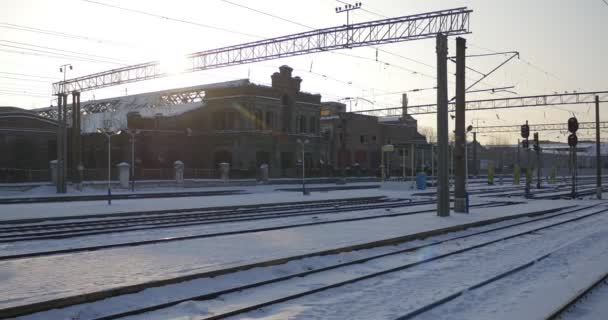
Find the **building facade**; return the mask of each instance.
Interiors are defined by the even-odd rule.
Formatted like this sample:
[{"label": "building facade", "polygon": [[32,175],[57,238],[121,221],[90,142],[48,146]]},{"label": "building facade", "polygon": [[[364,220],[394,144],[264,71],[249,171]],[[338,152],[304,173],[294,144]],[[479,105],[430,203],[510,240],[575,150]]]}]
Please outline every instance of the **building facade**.
[{"label": "building facade", "polygon": [[[74,168],[75,153],[81,155],[85,180],[103,180],[107,176],[108,160],[108,139],[100,130],[119,133],[112,136],[110,165],[113,177],[117,176],[116,165],[122,162],[135,164],[135,179],[172,179],[174,162],[180,161],[185,164],[185,178],[218,178],[220,163],[230,164],[230,178],[253,178],[259,175],[261,165],[267,165],[270,177],[298,177],[304,164],[308,176],[354,175],[378,175],[382,156],[380,150],[383,145],[392,144],[398,147],[396,152],[386,154],[388,166],[397,174],[406,167],[411,170],[411,151],[426,144],[424,137],[417,132],[416,120],[404,113],[402,117],[385,119],[346,112],[344,104],[333,102],[321,102],[321,95],[301,91],[301,77],[293,76],[291,67],[281,66],[271,77],[271,86],[254,84],[247,79],[91,101],[82,103],[80,128],[82,137],[79,150],[68,150],[68,163]],[[48,108],[29,113],[19,121],[35,121],[22,124],[40,131],[29,136],[28,143],[34,143],[34,156],[20,157],[36,159],[36,163],[12,160],[4,163],[1,167],[15,166],[18,161],[24,167],[48,169],[50,161],[55,159],[56,149],[55,145],[56,123],[38,115],[52,117],[54,110]],[[2,150],[15,149],[22,153],[28,151],[3,137]],[[67,172],[74,174],[74,169],[70,167]],[[75,149],[68,140],[70,148]]]},{"label": "building facade", "polygon": [[48,180],[49,159],[56,159],[56,145],[57,123],[52,120],[38,116],[37,114],[27,110],[13,107],[0,107],[0,182],[9,182],[43,180]]}]

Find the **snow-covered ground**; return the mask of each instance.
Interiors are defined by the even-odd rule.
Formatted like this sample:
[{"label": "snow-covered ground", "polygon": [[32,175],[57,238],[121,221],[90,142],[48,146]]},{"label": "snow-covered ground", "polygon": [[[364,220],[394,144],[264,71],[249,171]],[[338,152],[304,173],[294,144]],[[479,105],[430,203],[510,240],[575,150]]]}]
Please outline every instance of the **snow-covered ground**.
[{"label": "snow-covered ground", "polygon": [[[532,220],[528,217],[520,219],[397,245],[357,251],[328,256],[307,258],[272,267],[247,270],[231,274],[149,289],[138,293],[99,301],[94,303],[38,313],[23,319],[40,319],[77,317],[82,320],[91,319],[200,295],[325,267],[331,265],[434,243],[441,240],[456,239],[424,249],[378,258],[366,263],[352,265],[303,277],[294,278],[278,283],[222,296],[215,300],[182,303],[156,312],[146,313],[126,319],[195,319],[240,308],[357,277],[452,252],[488,242],[493,240],[589,214],[593,210],[586,210],[552,219],[534,222],[515,228],[510,228],[462,239],[454,238],[482,231]],[[430,267],[419,266],[410,271],[403,271],[362,282],[352,288],[344,287],[293,301],[280,306],[264,308],[264,311],[237,317],[246,319],[253,318],[284,319],[287,314],[297,319],[395,319],[391,316],[377,318],[377,310],[371,310],[367,313],[361,311],[364,307],[345,312],[351,306],[365,304],[365,299],[376,300],[383,299],[381,291],[371,292],[377,283],[400,281],[400,285],[408,285],[408,292],[429,291],[425,283],[415,283],[416,279],[427,281],[422,278],[437,276],[442,268],[454,278],[427,295],[427,299],[434,298],[458,289],[471,282],[474,277],[484,277],[516,265],[526,259],[567,244],[590,228],[601,228],[597,222],[608,223],[608,218],[581,222],[577,227],[567,225],[551,232],[568,232],[568,237],[550,237],[546,242],[543,234],[505,242],[499,242],[481,252],[469,253],[439,262]],[[402,295],[394,301],[376,305],[377,309],[384,307],[396,312],[399,308],[395,308],[391,303],[401,305],[423,303],[421,299],[407,300]],[[543,241],[537,241],[521,250],[515,250],[519,245],[541,237]],[[463,279],[457,274],[463,270],[472,274]],[[363,301],[356,302],[351,299],[352,292],[358,292],[357,297]],[[488,263],[479,263],[487,257]],[[429,274],[428,268],[435,270]],[[339,299],[349,299],[345,303]],[[398,297],[393,294],[385,296]]]},{"label": "snow-covered ground", "polygon": [[[236,189],[245,191],[249,194],[191,197],[114,200],[110,206],[105,200],[97,201],[79,201],[64,203],[57,202],[51,203],[11,204],[0,205],[0,220],[8,220],[60,216],[67,216],[132,212],[140,211],[203,208],[220,206],[243,205],[266,203],[278,203],[337,199],[341,198],[345,199],[372,196],[382,196],[386,194],[375,189],[369,189],[317,192],[312,192],[310,196],[303,197],[300,192],[274,191],[285,187],[274,185],[242,187]],[[199,188],[185,191],[207,191],[236,190],[232,187],[215,187],[211,188]],[[184,189],[162,188],[155,191],[184,191]],[[370,183],[347,184],[349,185],[364,186]],[[316,187],[329,186],[325,185],[312,185],[308,187]],[[403,193],[398,196],[404,197]]]},{"label": "snow-covered ground", "polygon": [[604,283],[584,297],[586,298],[574,305],[567,313],[562,316],[562,319],[567,320],[588,320],[605,319],[608,314],[608,285]]},{"label": "snow-covered ground", "polygon": [[[476,290],[470,291],[455,300],[429,312],[418,315],[418,319],[543,319],[564,300],[576,292],[576,288],[584,285],[585,279],[594,278],[605,272],[608,261],[608,248],[605,244],[608,239],[608,215],[573,224],[559,227],[536,234],[499,243],[434,263],[374,278],[266,308],[233,318],[238,319],[395,319],[410,312],[547,254],[552,254],[532,267]],[[217,309],[207,307],[202,303],[190,302],[166,311],[143,315],[135,319],[175,319],[201,311],[232,310],[250,303],[252,298],[243,293],[222,297],[231,303]],[[443,253],[434,251],[420,254],[432,256]],[[414,261],[420,256],[412,255],[409,261]],[[302,287],[310,289],[314,284]],[[468,246],[465,240],[461,245]]]},{"label": "snow-covered ground", "polygon": [[474,210],[468,215],[459,214],[440,220],[433,213],[349,222],[226,236],[217,238],[199,239],[151,245],[37,258],[4,261],[0,263],[0,273],[6,275],[0,295],[0,308],[18,305],[132,284],[202,272],[303,254],[412,234],[462,224],[543,209],[564,207],[571,202],[550,201],[543,204],[537,203]]},{"label": "snow-covered ground", "polygon": [[[470,214],[454,214],[441,219],[433,212],[435,205],[370,210],[314,216],[305,216],[198,226],[137,231],[60,240],[34,241],[0,245],[0,256],[24,253],[204,234],[352,218],[368,217],[422,210],[432,210],[427,213],[316,225],[128,247],[24,259],[0,261],[0,309],[23,305],[159,280],[167,279],[382,240],[460,225],[541,210],[566,208],[575,205],[605,204],[595,200],[525,200],[515,197],[520,204],[490,208],[473,208]],[[608,213],[548,232],[532,235],[458,258],[453,261],[389,276],[385,279],[350,285],[332,293],[321,293],[249,314],[244,318],[293,319],[392,319],[416,307],[533,258],[542,253],[580,244],[581,258],[587,259],[595,254],[604,256],[608,237]],[[221,196],[118,200],[109,206],[104,201],[56,203],[0,205],[0,220],[99,214],[119,215],[125,212],[215,207],[219,206],[343,199],[376,196],[395,198],[430,199],[422,196],[413,196],[417,190],[393,188],[313,192],[309,197],[297,192],[281,192],[274,190],[285,186],[242,186],[248,194]],[[252,297],[262,300],[291,292],[377,270],[406,261],[413,261],[472,244],[468,239],[428,250],[422,250],[404,258],[395,257],[344,272],[337,271],[314,278],[296,279],[290,289],[269,289],[251,297],[245,292],[228,296],[207,305],[202,302],[188,302],[163,313],[155,313],[139,319],[189,319],[193,314],[199,316],[250,303]],[[189,282],[182,284],[185,291],[173,294],[160,288],[152,295],[113,300],[115,304],[105,304],[99,309],[74,309],[39,314],[37,319],[60,319],[77,316],[84,320],[98,310],[114,311],[141,305],[141,301],[153,303],[189,294],[201,289],[212,290],[250,282],[270,276],[275,276],[357,258],[372,251],[365,250],[349,254],[334,255],[324,260],[319,257],[297,264],[291,264],[214,279],[200,279],[197,286]],[[432,241],[436,238],[369,250],[379,253]],[[580,269],[593,274],[600,268],[573,264],[572,280],[576,278]],[[471,204],[505,200],[505,198],[483,198],[472,195]],[[556,301],[573,294],[567,290],[561,295],[554,295]],[[452,271],[462,275],[451,280],[448,276]],[[405,299],[416,287],[415,299]],[[512,188],[509,183],[491,189]],[[458,299],[442,307],[458,305]],[[471,185],[471,190],[488,187]],[[463,306],[464,320],[469,318]],[[404,282],[412,288],[403,289]],[[521,227],[507,232],[522,231]],[[203,190],[221,190],[216,187]],[[489,239],[490,235],[476,240]]]}]

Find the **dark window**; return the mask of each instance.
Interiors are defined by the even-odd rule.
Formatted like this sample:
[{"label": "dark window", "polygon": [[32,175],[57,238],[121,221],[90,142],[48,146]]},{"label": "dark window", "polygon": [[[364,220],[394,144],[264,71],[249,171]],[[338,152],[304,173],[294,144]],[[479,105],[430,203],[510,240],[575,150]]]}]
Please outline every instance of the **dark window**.
[{"label": "dark window", "polygon": [[304,116],[300,116],[300,133],[306,133],[306,117]]},{"label": "dark window", "polygon": [[255,113],[254,122],[254,126],[256,130],[261,130],[263,126],[263,124],[262,111],[258,110],[256,110]]},{"label": "dark window", "polygon": [[289,99],[289,97],[285,94],[284,94],[281,99],[282,105],[284,106],[288,105]]},{"label": "dark window", "polygon": [[372,136],[372,141],[375,142],[376,140],[376,136],[374,136],[376,135]]},{"label": "dark window", "polygon": [[213,114],[212,119],[213,117],[213,123],[214,129],[219,130],[224,130],[225,128],[223,118],[223,112],[221,111],[215,111]]},{"label": "dark window", "polygon": [[272,129],[274,125],[274,116],[273,112],[269,111],[266,112],[265,123],[266,129]]},{"label": "dark window", "polygon": [[229,111],[225,113],[226,117],[225,119],[226,123],[225,125],[226,129],[236,129],[236,113],[232,111]]},{"label": "dark window", "polygon": [[310,120],[309,128],[309,132],[315,134],[316,132],[316,119],[315,117],[311,117]]},{"label": "dark window", "polygon": [[360,143],[363,144],[365,143],[365,137],[366,136],[362,135],[360,137]]}]

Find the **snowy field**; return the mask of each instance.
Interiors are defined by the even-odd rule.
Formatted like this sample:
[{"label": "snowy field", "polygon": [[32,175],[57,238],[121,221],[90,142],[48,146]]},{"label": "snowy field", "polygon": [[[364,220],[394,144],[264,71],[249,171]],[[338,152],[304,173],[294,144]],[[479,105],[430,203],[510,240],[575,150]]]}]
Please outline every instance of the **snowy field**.
[{"label": "snowy field", "polygon": [[[305,201],[355,200],[362,197],[385,197],[390,200],[411,199],[415,204],[384,208],[357,209],[357,205],[328,205],[333,211],[321,214],[311,208],[286,210],[290,213],[311,210],[314,214],[288,215],[259,220],[230,221],[188,226],[169,226],[151,230],[138,230],[58,239],[5,242],[0,230],[0,311],[28,305],[166,280],[193,277],[189,280],[155,286],[137,293],[32,314],[22,319],[92,319],[164,303],[174,304],[152,312],[135,314],[124,319],[201,319],[255,305],[404,265],[431,260],[399,272],[393,272],[265,306],[240,312],[231,318],[240,319],[394,319],[435,301],[464,290],[465,294],[416,317],[422,319],[540,319],[598,276],[608,270],[608,208],[602,200],[531,200],[501,197],[514,191],[511,184],[492,186],[474,184],[470,191],[492,191],[491,197],[471,196],[471,213],[437,218],[431,189],[424,190],[431,195],[415,195],[419,191],[388,188],[315,192],[305,197],[301,193],[276,191],[299,186],[274,185],[237,187],[248,194],[221,196],[118,200],[109,207],[105,201],[0,205],[0,220],[64,217],[74,217],[61,222],[106,221],[125,213],[241,205],[276,204]],[[509,220],[495,221],[464,230],[355,251],[343,250],[327,255],[320,252],[419,234],[425,232],[503,218]],[[331,268],[313,274],[199,301],[187,301],[192,297],[323,268]],[[528,268],[474,290],[467,288],[548,254]],[[393,254],[364,263],[333,269],[333,265],[407,249],[408,253]],[[80,251],[27,258],[1,258],[13,255],[80,249]],[[279,259],[286,261],[241,271],[240,266],[270,262]],[[79,215],[112,214],[112,218],[88,219]],[[204,275],[229,269],[237,270],[210,279]],[[526,217],[526,213],[553,210],[540,216]],[[513,236],[535,228],[547,228],[527,235]],[[487,245],[483,243],[510,236],[514,238]],[[88,251],[92,246],[119,246]],[[483,246],[456,254],[462,248]],[[15,226],[0,222],[0,228]],[[158,243],[129,244],[158,240]],[[430,258],[449,255],[435,261]],[[52,222],[38,222],[41,227]],[[200,190],[220,190],[216,187]],[[178,237],[193,237],[184,241]],[[540,301],[541,307],[530,301]]]}]

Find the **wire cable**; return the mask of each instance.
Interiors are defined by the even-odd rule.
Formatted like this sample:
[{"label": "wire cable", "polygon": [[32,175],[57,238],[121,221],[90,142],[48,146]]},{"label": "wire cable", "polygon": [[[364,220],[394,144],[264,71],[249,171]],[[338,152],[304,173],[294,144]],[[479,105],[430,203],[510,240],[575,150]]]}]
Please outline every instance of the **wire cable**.
[{"label": "wire cable", "polygon": [[139,10],[123,7],[102,2],[95,1],[91,0],[80,0],[85,2],[98,5],[118,9],[124,11],[130,12],[162,19],[165,20],[183,23],[205,28],[212,29],[219,31],[230,33],[243,35],[249,37],[258,38],[258,36],[243,32],[231,30],[224,28],[200,23],[161,15]]}]

